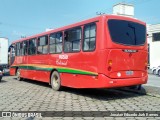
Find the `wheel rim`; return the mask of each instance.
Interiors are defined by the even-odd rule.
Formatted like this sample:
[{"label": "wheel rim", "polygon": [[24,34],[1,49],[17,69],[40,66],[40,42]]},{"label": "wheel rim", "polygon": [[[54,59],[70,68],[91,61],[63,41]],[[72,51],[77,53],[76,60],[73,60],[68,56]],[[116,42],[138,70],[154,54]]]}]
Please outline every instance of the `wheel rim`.
[{"label": "wheel rim", "polygon": [[53,78],[53,85],[56,89],[59,85],[59,80],[57,76],[55,75]]},{"label": "wheel rim", "polygon": [[17,70],[17,78],[19,81],[20,77],[20,70]]}]

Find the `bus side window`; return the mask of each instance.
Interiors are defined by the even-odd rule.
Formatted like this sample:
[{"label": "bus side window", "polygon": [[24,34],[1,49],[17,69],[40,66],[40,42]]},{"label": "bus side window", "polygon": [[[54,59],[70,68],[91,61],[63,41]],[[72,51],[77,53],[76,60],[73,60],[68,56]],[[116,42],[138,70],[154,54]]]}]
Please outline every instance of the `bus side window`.
[{"label": "bus side window", "polygon": [[68,31],[65,31],[64,36],[64,42],[65,40],[64,45],[64,52],[68,52],[72,51],[72,45],[70,44],[72,44],[70,40],[69,42],[69,35]]},{"label": "bus side window", "polygon": [[80,51],[80,47],[81,35],[81,27],[76,27],[78,28],[75,28],[65,31],[64,36],[64,52],[79,52]]},{"label": "bus side window", "polygon": [[38,46],[37,53],[40,54],[47,54],[48,52],[48,36],[41,36],[43,37],[39,37],[38,40]]},{"label": "bus side window", "polygon": [[16,56],[20,56],[20,43],[17,43],[16,46]]},{"label": "bus side window", "polygon": [[62,33],[60,32],[61,33],[57,33],[56,36],[56,53],[61,53],[62,51]]},{"label": "bus side window", "polygon": [[58,32],[60,33],[54,33],[50,35],[50,47],[49,50],[50,48],[50,53],[61,53],[62,51],[62,32]]},{"label": "bus side window", "polygon": [[20,56],[22,56],[24,55],[23,52],[24,54],[23,49],[24,51],[23,46],[23,42],[21,42],[20,45]]},{"label": "bus side window", "polygon": [[29,40],[28,51],[28,55],[32,55],[36,54],[36,39],[34,38],[35,39],[31,39]]},{"label": "bus side window", "polygon": [[84,36],[83,47],[83,51],[91,51],[95,50],[96,44],[96,24],[94,23],[87,25],[84,26]]},{"label": "bus side window", "polygon": [[27,55],[28,51],[27,53],[28,48],[27,50],[28,46],[28,41],[24,41],[23,44],[23,55]]}]

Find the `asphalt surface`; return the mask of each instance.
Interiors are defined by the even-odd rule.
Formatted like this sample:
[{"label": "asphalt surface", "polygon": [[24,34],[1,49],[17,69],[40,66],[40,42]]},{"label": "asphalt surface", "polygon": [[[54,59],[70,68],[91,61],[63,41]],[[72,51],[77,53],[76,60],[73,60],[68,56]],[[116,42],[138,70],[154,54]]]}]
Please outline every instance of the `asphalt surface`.
[{"label": "asphalt surface", "polygon": [[[62,113],[65,111],[69,111],[68,116],[64,114],[60,114],[59,116],[53,117],[24,117],[25,118],[17,117],[1,117],[0,119],[7,120],[22,120],[20,119],[27,120],[73,120],[71,119],[78,120],[102,120],[106,119],[117,120],[146,120],[144,119],[153,120],[155,119],[160,120],[160,116],[147,116],[141,117],[137,116],[125,117],[116,117],[101,115],[105,111],[125,111],[123,112],[129,111],[133,112],[134,111],[160,111],[160,99],[159,92],[160,88],[151,86],[144,86],[145,89],[139,92],[125,89],[126,90],[120,89],[76,89],[66,88],[61,91],[53,91],[49,85],[45,83],[29,80],[17,81],[14,76],[4,76],[0,85],[0,111],[32,111],[30,112],[37,111],[37,112],[44,111],[61,111]],[[86,117],[83,117],[84,113],[90,114]],[[71,110],[73,114],[70,114]],[[92,113],[92,111],[95,112],[96,113]],[[154,78],[153,77],[148,78]]]},{"label": "asphalt surface", "polygon": [[149,86],[160,87],[160,77],[156,75],[150,74],[149,73],[148,83],[145,85]]}]

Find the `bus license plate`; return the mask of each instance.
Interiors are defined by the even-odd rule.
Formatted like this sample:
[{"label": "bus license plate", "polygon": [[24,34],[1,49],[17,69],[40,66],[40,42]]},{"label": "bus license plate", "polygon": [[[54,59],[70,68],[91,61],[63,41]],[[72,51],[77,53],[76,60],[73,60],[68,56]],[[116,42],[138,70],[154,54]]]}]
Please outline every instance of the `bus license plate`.
[{"label": "bus license plate", "polygon": [[133,75],[134,72],[132,71],[126,71],[126,75]]}]

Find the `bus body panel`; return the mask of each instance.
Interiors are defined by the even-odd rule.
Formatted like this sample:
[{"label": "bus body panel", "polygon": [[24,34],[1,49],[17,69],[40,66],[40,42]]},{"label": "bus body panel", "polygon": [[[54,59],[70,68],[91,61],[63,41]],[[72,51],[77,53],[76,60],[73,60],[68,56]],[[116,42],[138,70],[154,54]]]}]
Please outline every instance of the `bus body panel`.
[{"label": "bus body panel", "polygon": [[97,81],[97,83],[99,82],[96,78],[95,80],[95,76],[86,75],[72,74],[65,73],[61,73],[62,85],[63,86],[65,86],[75,88],[88,88],[90,85],[90,89],[91,88],[98,86],[98,84],[93,83]]},{"label": "bus body panel", "polygon": [[[116,79],[118,78],[114,79],[110,78],[103,74],[99,74],[98,76],[91,76],[79,75],[75,75],[63,73],[61,75],[62,82],[62,86],[72,87],[73,88],[113,88],[126,86],[130,86],[144,84],[146,83],[148,78],[146,74],[144,77],[132,78],[125,78],[127,79],[122,78]],[[66,79],[67,78],[69,79]]]},{"label": "bus body panel", "polygon": [[103,74],[99,74],[99,76],[98,76],[101,81],[103,81],[104,85],[103,83],[103,87],[101,86],[103,88],[109,88],[122,87],[127,86],[125,87],[130,86],[145,84],[147,83],[148,76],[147,75],[143,77],[135,78],[129,78],[125,79],[121,78],[123,79],[118,78],[114,79],[108,77]]},{"label": "bus body panel", "polygon": [[[78,52],[69,53],[51,54],[52,53],[45,54],[41,54],[21,56],[15,56],[15,60],[10,69],[10,74],[15,75],[17,68],[21,69],[21,77],[36,80],[50,83],[51,74],[55,70],[59,72],[61,80],[61,85],[64,86],[76,88],[107,88],[129,86],[142,84],[146,84],[148,76],[147,75],[146,65],[147,59],[147,41],[144,45],[138,46],[129,46],[121,44],[118,44],[112,41],[107,23],[108,19],[114,19],[127,20],[139,23],[144,25],[146,24],[135,19],[125,17],[117,16],[111,16],[105,15],[107,16],[102,16],[98,17],[75,24],[58,29],[26,38],[13,42],[14,43],[33,38],[38,38],[39,36],[48,35],[52,33],[61,31],[63,32],[67,29],[73,28],[77,26],[81,26],[83,32],[85,24],[96,22],[96,49],[92,51],[88,51],[86,52],[81,49],[80,51]],[[125,52],[125,50],[136,50],[136,53],[129,52]],[[81,48],[82,48],[83,39],[81,40]],[[83,35],[82,33],[82,39]]]},{"label": "bus body panel", "polygon": [[50,72],[45,71],[33,70],[29,70],[21,69],[21,75],[22,73],[21,77],[24,78],[35,80],[44,82],[49,83],[50,78],[49,75],[50,77]]},{"label": "bus body panel", "polygon": [[10,72],[9,70],[10,74],[11,75],[13,76],[16,75],[16,68],[14,68],[10,67]]},{"label": "bus body panel", "polygon": [[[111,61],[112,63],[112,65],[107,65],[111,67],[111,72],[110,70],[108,76],[111,78],[115,78],[119,77],[116,75],[119,73],[121,74],[120,78],[137,77],[143,77],[145,73],[146,75],[147,57],[147,52],[142,50],[137,50],[135,51],[137,52],[133,53],[124,52],[125,49],[112,49],[114,50],[109,50],[109,54],[107,58],[107,62]],[[127,71],[132,71],[131,75],[129,75],[129,72],[127,76]],[[142,57],[139,57],[140,56]]]}]

